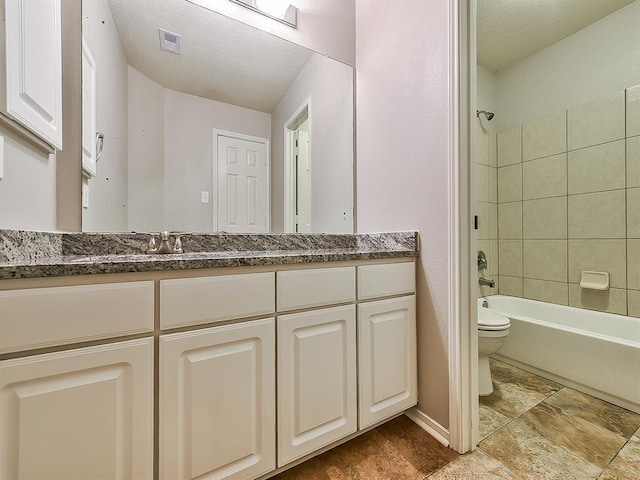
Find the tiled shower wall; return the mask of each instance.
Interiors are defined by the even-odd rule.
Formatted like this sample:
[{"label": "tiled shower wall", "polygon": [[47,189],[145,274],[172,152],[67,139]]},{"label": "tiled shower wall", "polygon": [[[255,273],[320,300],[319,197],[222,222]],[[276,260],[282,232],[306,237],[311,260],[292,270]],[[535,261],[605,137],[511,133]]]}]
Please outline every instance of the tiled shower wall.
[{"label": "tiled shower wall", "polygon": [[[499,282],[499,293],[547,302],[640,317],[640,85],[590,103],[499,132],[497,136],[497,223]],[[610,290],[602,291],[581,289],[579,283],[582,270],[607,271],[610,275]],[[490,231],[486,240],[479,234],[479,244],[485,241],[491,251],[493,237]],[[491,230],[491,202],[487,201],[489,223]],[[480,209],[481,218],[486,214]]]}]

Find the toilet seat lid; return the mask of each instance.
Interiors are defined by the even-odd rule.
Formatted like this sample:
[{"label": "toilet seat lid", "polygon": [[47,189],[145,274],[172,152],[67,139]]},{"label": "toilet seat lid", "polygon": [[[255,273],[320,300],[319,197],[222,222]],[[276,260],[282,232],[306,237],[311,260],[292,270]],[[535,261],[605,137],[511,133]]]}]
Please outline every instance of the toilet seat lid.
[{"label": "toilet seat lid", "polygon": [[507,330],[510,326],[510,319],[507,317],[487,308],[481,307],[478,310],[478,329],[483,330],[495,331],[498,330]]}]

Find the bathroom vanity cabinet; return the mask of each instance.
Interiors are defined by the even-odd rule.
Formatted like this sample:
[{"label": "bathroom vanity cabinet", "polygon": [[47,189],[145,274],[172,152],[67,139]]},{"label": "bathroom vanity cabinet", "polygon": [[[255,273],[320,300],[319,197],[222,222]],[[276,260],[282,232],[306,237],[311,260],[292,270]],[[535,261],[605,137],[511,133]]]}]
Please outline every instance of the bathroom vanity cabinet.
[{"label": "bathroom vanity cabinet", "polygon": [[219,478],[245,480],[265,477],[277,469],[351,437],[416,405],[415,265],[412,258],[344,262],[84,276],[81,282],[108,282],[72,286],[73,279],[7,280],[0,282],[0,311],[3,323],[0,342],[0,454],[0,478],[18,478],[18,472],[31,478],[152,478],[169,479]]}]

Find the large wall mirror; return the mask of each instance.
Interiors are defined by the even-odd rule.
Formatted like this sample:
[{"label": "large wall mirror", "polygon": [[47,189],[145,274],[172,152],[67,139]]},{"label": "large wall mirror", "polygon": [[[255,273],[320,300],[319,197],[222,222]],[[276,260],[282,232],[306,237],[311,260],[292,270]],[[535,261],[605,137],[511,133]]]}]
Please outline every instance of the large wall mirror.
[{"label": "large wall mirror", "polygon": [[185,0],[83,0],[83,153],[84,157],[82,231],[156,231],[163,230],[205,232],[353,232],[354,68]]}]

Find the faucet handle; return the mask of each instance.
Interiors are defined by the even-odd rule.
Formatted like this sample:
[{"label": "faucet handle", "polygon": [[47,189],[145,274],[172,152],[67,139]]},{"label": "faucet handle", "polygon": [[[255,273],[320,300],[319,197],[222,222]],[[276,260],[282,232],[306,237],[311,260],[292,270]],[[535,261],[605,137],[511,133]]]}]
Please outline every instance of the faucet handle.
[{"label": "faucet handle", "polygon": [[157,249],[156,242],[154,234],[151,234],[149,239],[148,246],[148,247],[145,253],[152,253],[157,252]]},{"label": "faucet handle", "polygon": [[181,238],[179,235],[176,235],[176,238],[173,250],[174,250],[174,253],[183,253],[182,243]]}]

